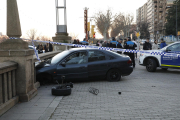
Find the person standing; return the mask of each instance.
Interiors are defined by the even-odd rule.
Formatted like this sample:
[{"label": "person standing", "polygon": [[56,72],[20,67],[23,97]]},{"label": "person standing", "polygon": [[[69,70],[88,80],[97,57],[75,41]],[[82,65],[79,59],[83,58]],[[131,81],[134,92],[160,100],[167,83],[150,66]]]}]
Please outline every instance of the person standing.
[{"label": "person standing", "polygon": [[110,41],[108,41],[106,47],[110,47]]},{"label": "person standing", "polygon": [[49,43],[46,43],[46,45],[44,45],[44,48],[45,52],[49,52]]},{"label": "person standing", "polygon": [[166,46],[168,45],[166,43],[163,39],[162,37],[160,47],[161,49]]},{"label": "person standing", "polygon": [[103,42],[102,47],[106,47],[107,43],[105,40],[104,43]]},{"label": "person standing", "polygon": [[116,48],[118,43],[115,38],[116,37],[112,37],[112,41],[110,43],[110,47],[115,48]]},{"label": "person standing", "polygon": [[127,41],[126,37],[124,40],[123,47],[124,49],[125,44]]},{"label": "person standing", "polygon": [[148,37],[143,45],[143,50],[152,50],[152,46],[150,42],[149,43],[149,39]]},{"label": "person standing", "polygon": [[155,40],[153,45],[152,46],[153,51],[154,50],[158,50],[158,47],[157,40]]},{"label": "person standing", "polygon": [[[130,37],[128,37],[128,41],[125,43],[124,48],[125,49],[127,49],[134,50],[135,48],[136,47],[138,46],[133,42],[132,42]],[[124,54],[128,55],[131,59],[133,63],[133,67],[135,67],[135,64],[134,53],[126,52]]]},{"label": "person standing", "polygon": [[[122,48],[122,40],[119,40],[117,46],[117,48]],[[122,54],[122,51],[117,51],[117,53]]]},{"label": "person standing", "polygon": [[53,51],[53,46],[50,42],[50,39],[49,41],[49,52]]},{"label": "person standing", "polygon": [[42,44],[40,42],[36,49],[38,50],[38,54],[44,53],[43,52],[44,48]]},{"label": "person standing", "polygon": [[[138,46],[138,45],[135,39],[131,42],[133,42],[137,45],[136,46]],[[137,60],[137,53],[135,53],[135,56]],[[134,50],[137,50],[137,47],[134,48],[136,49]]]}]

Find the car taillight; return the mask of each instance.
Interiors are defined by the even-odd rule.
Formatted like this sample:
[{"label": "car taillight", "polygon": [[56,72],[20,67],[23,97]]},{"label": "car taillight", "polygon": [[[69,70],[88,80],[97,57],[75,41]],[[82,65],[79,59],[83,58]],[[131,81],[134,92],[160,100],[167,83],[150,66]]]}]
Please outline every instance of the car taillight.
[{"label": "car taillight", "polygon": [[132,63],[131,59],[127,61],[128,64],[132,64]]}]

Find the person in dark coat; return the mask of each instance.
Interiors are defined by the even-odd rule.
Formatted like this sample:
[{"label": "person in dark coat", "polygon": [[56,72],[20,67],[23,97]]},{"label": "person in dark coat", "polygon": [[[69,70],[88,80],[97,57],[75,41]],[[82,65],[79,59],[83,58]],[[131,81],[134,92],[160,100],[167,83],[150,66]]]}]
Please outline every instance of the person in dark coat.
[{"label": "person in dark coat", "polygon": [[[132,42],[130,37],[128,37],[128,41],[125,43],[124,48],[125,49],[135,50],[135,46],[136,47],[138,46],[133,42]],[[133,67],[135,67],[135,64],[134,53],[126,52],[124,54],[128,55],[131,59],[133,63]]]},{"label": "person in dark coat", "polygon": [[44,53],[43,52],[44,48],[42,44],[40,42],[36,49],[38,50],[38,54]]},{"label": "person in dark coat", "polygon": [[97,41],[96,46],[99,46],[99,41]]},{"label": "person in dark coat", "polygon": [[124,40],[123,47],[124,49],[125,44],[127,41],[126,37]]},{"label": "person in dark coat", "polygon": [[108,40],[106,47],[110,47],[110,42]]},{"label": "person in dark coat", "polygon": [[148,37],[143,45],[143,50],[152,50],[152,46],[150,42],[149,43],[149,39]]},{"label": "person in dark coat", "polygon": [[[49,44],[49,52],[53,51],[53,45],[50,43]],[[50,42],[50,40],[48,41]]]},{"label": "person in dark coat", "polygon": [[[122,40],[119,40],[117,46],[117,48],[122,48]],[[117,53],[122,54],[122,52],[121,51],[117,51]]]},{"label": "person in dark coat", "polygon": [[167,46],[166,42],[162,39],[164,38],[161,39],[160,49],[161,49],[166,46]]}]

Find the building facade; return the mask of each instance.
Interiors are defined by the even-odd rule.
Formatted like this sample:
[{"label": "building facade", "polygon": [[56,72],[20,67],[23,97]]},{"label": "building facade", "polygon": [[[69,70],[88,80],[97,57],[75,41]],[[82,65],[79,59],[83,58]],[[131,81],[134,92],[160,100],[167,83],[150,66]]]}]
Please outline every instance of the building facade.
[{"label": "building facade", "polygon": [[[174,4],[172,3],[176,0],[148,0],[146,4],[145,2],[147,8],[145,8],[145,5],[144,5],[137,10],[137,14],[140,14],[139,9],[141,9],[141,11],[143,6],[143,11],[145,9],[147,10],[147,14],[146,15],[148,16],[146,16],[141,15],[141,17],[145,17],[140,20],[146,19],[144,18],[146,17],[148,24],[149,22],[149,27],[150,37],[151,39],[155,38],[153,39],[159,39],[163,37],[164,35],[165,37],[165,30],[166,18],[168,11],[168,9]],[[136,23],[137,21],[137,23],[142,22],[137,19]],[[138,15],[137,17],[139,17]]]}]

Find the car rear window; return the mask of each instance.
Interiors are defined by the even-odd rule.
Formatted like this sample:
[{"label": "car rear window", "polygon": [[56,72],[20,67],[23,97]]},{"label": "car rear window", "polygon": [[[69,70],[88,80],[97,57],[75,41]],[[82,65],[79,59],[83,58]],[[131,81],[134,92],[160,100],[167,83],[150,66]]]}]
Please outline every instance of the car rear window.
[{"label": "car rear window", "polygon": [[112,51],[105,51],[114,57],[121,57],[121,55],[116,52]]}]

